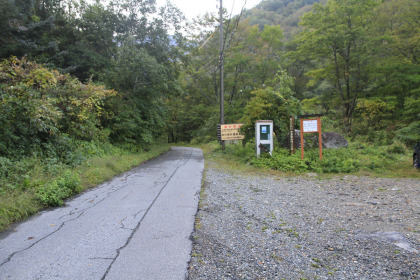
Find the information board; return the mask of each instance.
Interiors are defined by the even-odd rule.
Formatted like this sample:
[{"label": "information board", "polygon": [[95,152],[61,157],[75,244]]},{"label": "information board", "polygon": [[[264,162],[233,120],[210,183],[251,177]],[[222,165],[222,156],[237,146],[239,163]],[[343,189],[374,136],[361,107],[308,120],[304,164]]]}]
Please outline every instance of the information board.
[{"label": "information board", "polygon": [[300,120],[301,127],[301,131],[300,135],[301,139],[301,158],[304,159],[304,134],[307,133],[318,133],[319,137],[318,136],[320,160],[321,158],[322,160],[322,140],[321,119],[321,115],[317,115],[317,119],[304,119],[304,117],[313,117],[309,115],[305,116],[303,115]]},{"label": "information board", "polygon": [[221,140],[243,140],[245,136],[241,134],[239,130],[243,124],[224,124],[220,126],[221,132]]},{"label": "information board", "polygon": [[318,120],[303,120],[303,132],[305,133],[314,132],[318,132]]}]

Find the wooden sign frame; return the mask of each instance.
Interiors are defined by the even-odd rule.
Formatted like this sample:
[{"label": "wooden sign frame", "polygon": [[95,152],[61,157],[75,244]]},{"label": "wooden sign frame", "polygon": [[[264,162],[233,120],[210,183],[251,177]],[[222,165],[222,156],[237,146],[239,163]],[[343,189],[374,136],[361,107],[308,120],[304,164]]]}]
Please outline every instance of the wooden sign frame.
[{"label": "wooden sign frame", "polygon": [[[305,115],[303,116],[299,116],[300,118],[300,123],[301,145],[301,158],[304,159],[304,134],[307,133],[318,133],[319,137],[319,154],[321,161],[322,159],[322,138],[321,119],[321,115]],[[316,119],[312,118],[309,119],[308,117],[317,117]]]}]

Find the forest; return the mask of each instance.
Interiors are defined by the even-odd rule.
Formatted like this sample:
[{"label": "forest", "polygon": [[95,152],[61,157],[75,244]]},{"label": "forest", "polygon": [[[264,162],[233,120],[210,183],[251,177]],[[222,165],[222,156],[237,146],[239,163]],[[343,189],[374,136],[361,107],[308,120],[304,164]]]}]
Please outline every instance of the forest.
[{"label": "forest", "polygon": [[[169,1],[162,7],[158,7],[155,0],[114,0],[110,1],[60,0],[0,0],[0,195],[6,198],[0,202],[4,204],[11,192],[26,194],[29,190],[42,205],[61,205],[63,198],[77,191],[80,174],[73,171],[93,157],[149,151],[166,143],[202,144],[216,140],[216,128],[219,123],[220,83],[219,15],[215,12],[199,16],[189,23],[178,8]],[[289,116],[305,114],[322,114],[323,130],[339,132],[353,143],[391,147],[395,150],[409,150],[420,138],[420,1],[414,0],[265,0],[253,8],[235,16],[226,8],[223,15],[224,97],[225,123],[244,123],[245,142],[253,142],[253,123],[260,118],[273,120],[279,147],[287,136]],[[43,174],[42,180],[34,179],[34,169]],[[18,206],[2,206],[5,212]]]}]

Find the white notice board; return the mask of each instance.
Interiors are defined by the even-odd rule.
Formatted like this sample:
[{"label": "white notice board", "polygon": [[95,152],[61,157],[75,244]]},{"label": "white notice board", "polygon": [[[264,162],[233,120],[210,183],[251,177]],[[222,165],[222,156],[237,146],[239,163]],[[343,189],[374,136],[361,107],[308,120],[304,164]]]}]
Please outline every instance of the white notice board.
[{"label": "white notice board", "polygon": [[318,121],[316,120],[303,120],[303,131],[304,133],[309,132],[318,132]]}]

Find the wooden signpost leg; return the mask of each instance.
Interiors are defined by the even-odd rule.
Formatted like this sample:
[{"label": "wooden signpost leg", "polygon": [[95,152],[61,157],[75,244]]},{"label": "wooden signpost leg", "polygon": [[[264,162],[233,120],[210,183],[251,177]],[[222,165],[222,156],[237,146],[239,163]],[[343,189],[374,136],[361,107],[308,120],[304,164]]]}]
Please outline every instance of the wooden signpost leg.
[{"label": "wooden signpost leg", "polygon": [[322,136],[321,119],[321,115],[317,115],[317,119],[304,119],[304,117],[316,117],[313,115],[303,115],[298,117],[300,117],[300,122],[301,130],[300,128],[301,136],[301,158],[304,159],[304,133],[317,133],[318,131],[319,139],[319,154],[321,161],[322,159]]},{"label": "wooden signpost leg", "polygon": [[303,133],[304,135],[303,130],[303,119],[300,119],[300,124],[301,130],[300,128],[301,144],[300,142],[301,146],[301,159],[304,159],[304,140]]},{"label": "wooden signpost leg", "polygon": [[319,148],[320,158],[322,161],[322,134],[321,123],[321,119],[319,116],[317,120],[318,124],[319,138]]},{"label": "wooden signpost leg", "polygon": [[295,154],[295,139],[294,122],[294,117],[292,116],[291,115],[289,120],[290,122],[289,126],[290,124],[289,130],[290,130],[289,134],[290,150],[290,155]]}]

